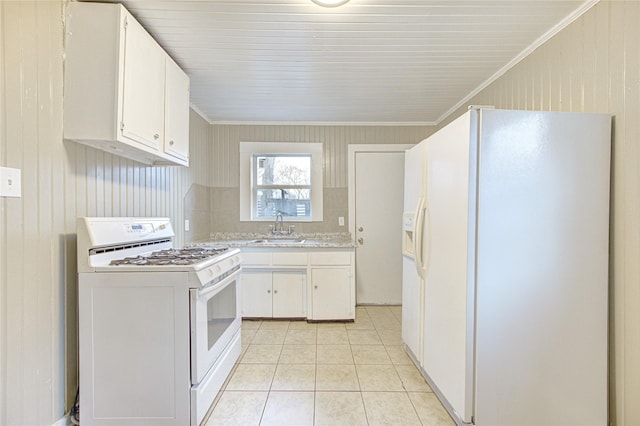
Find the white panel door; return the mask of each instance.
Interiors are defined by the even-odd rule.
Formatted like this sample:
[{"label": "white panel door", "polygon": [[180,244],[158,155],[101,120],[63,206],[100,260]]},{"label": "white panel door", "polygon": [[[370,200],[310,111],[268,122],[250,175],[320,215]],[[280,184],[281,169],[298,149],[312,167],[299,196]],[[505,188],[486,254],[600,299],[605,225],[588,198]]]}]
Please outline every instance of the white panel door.
[{"label": "white panel door", "polygon": [[355,223],[357,248],[356,249],[356,298],[358,304],[402,304],[402,222],[404,174],[404,152],[357,152],[355,159]]},{"label": "white panel door", "polygon": [[423,236],[423,260],[425,273],[424,369],[458,414],[468,423],[471,419],[471,389],[472,345],[469,340],[473,337],[468,322],[468,313],[472,306],[468,301],[468,283],[469,208],[475,206],[469,197],[470,171],[470,118],[475,111],[462,116],[429,138],[427,146],[427,176],[425,222]]},{"label": "white panel door", "polygon": [[127,21],[125,41],[125,48],[123,112],[123,125],[122,134],[126,137],[158,150],[163,147],[165,94],[165,53],[139,23],[129,17]]}]

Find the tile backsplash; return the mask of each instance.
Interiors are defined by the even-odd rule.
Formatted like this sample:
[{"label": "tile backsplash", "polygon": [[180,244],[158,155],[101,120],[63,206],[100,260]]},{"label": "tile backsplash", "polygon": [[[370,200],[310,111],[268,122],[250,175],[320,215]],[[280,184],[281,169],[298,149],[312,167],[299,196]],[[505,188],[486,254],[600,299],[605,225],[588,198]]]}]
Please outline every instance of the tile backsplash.
[{"label": "tile backsplash", "polygon": [[184,218],[189,221],[189,230],[184,232],[186,242],[200,241],[208,238],[210,233],[212,209],[211,196],[211,191],[209,187],[198,184],[192,184],[184,198]]}]

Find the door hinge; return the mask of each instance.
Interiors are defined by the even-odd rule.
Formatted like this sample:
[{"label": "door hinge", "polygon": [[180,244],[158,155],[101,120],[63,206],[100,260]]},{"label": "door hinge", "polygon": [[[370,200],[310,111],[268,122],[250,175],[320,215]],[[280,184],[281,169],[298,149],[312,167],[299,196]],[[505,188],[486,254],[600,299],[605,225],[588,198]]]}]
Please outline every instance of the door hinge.
[{"label": "door hinge", "polygon": [[128,26],[128,19],[126,16],[123,23],[123,28],[126,30]]},{"label": "door hinge", "polygon": [[125,126],[124,122],[121,122],[120,124],[120,128],[121,132],[123,131]]}]

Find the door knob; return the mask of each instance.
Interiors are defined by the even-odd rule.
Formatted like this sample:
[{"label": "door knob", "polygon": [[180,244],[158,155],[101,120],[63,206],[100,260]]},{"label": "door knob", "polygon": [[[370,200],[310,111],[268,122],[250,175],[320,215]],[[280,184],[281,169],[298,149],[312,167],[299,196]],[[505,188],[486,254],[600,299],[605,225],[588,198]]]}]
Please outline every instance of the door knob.
[{"label": "door knob", "polygon": [[358,238],[358,243],[363,244],[363,238]]},{"label": "door knob", "polygon": [[362,232],[364,229],[361,225],[358,229],[359,232]]}]

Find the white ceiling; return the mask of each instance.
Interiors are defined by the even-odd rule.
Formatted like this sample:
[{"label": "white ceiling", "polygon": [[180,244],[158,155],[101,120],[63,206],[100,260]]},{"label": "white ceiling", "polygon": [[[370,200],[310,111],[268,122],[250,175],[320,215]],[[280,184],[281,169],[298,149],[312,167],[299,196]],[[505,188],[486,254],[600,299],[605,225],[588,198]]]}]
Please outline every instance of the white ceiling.
[{"label": "white ceiling", "polygon": [[212,123],[255,123],[434,124],[467,100],[470,96],[592,5],[595,1],[532,0],[353,0],[338,8],[323,8],[307,0],[165,0],[124,0],[123,3],[191,77],[191,104]]}]

